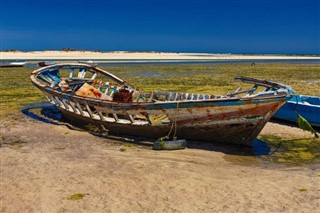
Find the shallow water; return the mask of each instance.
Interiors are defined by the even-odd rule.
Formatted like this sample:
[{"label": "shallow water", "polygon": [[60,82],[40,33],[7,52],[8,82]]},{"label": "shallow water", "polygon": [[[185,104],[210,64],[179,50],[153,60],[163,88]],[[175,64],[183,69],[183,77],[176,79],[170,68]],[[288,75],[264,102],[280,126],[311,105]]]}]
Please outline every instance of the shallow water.
[{"label": "shallow water", "polygon": [[[274,64],[278,63],[297,64],[320,64],[320,59],[280,59],[276,60],[272,59],[259,60],[255,59],[249,60],[175,60],[171,59],[163,60],[139,60],[135,59],[131,60],[120,60],[122,59],[114,60],[106,60],[99,59],[93,61],[99,65],[97,66],[110,66],[127,65],[125,66],[132,65],[182,65],[195,64],[193,65],[200,64],[216,65],[225,64],[256,64],[254,65],[261,64]],[[43,60],[39,59],[38,61],[32,60],[24,60],[27,62],[26,67],[37,67],[39,61],[51,61],[49,60]],[[53,60],[58,63],[65,62],[71,62],[67,59],[59,60]],[[17,60],[0,60],[0,63],[14,62]],[[74,62],[78,62],[80,60],[71,60]],[[84,61],[87,59],[81,59]]]},{"label": "shallow water", "polygon": [[[143,77],[160,78],[166,78],[167,73],[163,71],[156,71],[149,70],[145,71],[138,71],[126,73],[127,76]],[[220,71],[179,71],[177,74],[180,76],[184,76],[199,75],[204,75],[217,73]],[[169,73],[172,74],[174,73]]]}]

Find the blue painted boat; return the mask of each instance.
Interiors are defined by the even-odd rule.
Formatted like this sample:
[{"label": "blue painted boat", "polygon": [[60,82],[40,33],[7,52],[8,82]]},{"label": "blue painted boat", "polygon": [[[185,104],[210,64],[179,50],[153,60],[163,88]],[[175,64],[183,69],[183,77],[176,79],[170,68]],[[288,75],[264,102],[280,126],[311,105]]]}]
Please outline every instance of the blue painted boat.
[{"label": "blue painted boat", "polygon": [[266,124],[277,110],[292,96],[293,92],[289,86],[267,80],[245,77],[235,78],[245,84],[252,84],[249,89],[238,89],[231,93],[223,95],[203,94],[198,94],[183,92],[157,91],[149,92],[142,92],[118,77],[98,67],[82,63],[62,63],[40,68],[32,72],[30,76],[32,83],[44,93],[50,103],[56,106],[66,118],[72,122],[81,126],[94,125],[102,128],[110,134],[119,134],[158,138],[166,136],[191,140],[251,145]]},{"label": "blue painted boat", "polygon": [[293,122],[297,122],[297,116],[296,112],[306,119],[312,126],[320,127],[320,97],[318,96],[317,96],[295,95],[297,96],[294,96],[277,111],[273,117],[277,119],[279,119]]}]

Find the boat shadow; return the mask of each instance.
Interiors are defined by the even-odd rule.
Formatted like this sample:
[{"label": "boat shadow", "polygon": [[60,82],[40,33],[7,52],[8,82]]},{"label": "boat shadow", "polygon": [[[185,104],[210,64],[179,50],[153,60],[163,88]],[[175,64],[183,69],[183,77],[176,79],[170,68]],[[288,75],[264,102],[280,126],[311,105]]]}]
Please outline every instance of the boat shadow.
[{"label": "boat shadow", "polygon": [[[75,123],[71,123],[65,118],[63,116],[57,108],[51,104],[47,102],[41,102],[28,105],[23,109],[21,111],[24,115],[36,120],[46,123],[56,125],[62,125],[67,127],[70,129],[80,131],[86,131],[93,135],[97,137],[105,138],[121,142],[129,143],[135,145],[145,146],[147,148],[151,148],[154,142],[148,138],[132,136],[122,135],[109,135],[104,133],[98,132],[91,132],[81,126],[77,126]],[[252,156],[257,156],[268,155],[270,152],[270,148],[267,143],[261,140],[256,139],[251,146],[238,145],[234,144],[228,144],[214,143],[199,141],[187,141],[187,148],[192,149],[198,149],[211,151],[220,152],[231,155]]]},{"label": "boat shadow", "polygon": [[30,104],[24,107],[21,111],[22,113],[30,118],[46,123],[50,124],[59,125],[66,125],[66,119],[64,119],[62,115],[56,107],[51,104],[47,102],[42,102],[38,103]]},{"label": "boat shadow", "polygon": [[214,143],[195,141],[188,141],[188,148],[195,149],[199,149],[218,152],[221,152],[225,154],[231,155],[252,156],[256,156],[269,155],[271,149],[270,148],[267,143],[259,139],[257,139],[253,142],[252,146],[246,146],[239,144],[228,144]]}]

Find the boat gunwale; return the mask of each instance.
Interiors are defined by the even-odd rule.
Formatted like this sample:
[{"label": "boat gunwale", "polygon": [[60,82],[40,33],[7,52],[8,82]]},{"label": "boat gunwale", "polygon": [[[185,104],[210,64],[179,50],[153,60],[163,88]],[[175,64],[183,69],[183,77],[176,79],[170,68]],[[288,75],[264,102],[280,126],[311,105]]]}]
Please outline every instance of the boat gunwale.
[{"label": "boat gunwale", "polygon": [[[89,65],[90,64],[78,63],[58,63],[56,64],[51,65],[43,67],[42,67],[31,72],[30,79],[31,77],[32,82],[40,85],[43,87],[48,86],[44,84],[43,84],[37,80],[36,76],[42,71],[47,69],[56,68],[54,67],[62,68],[68,66],[73,66],[78,67],[82,66],[88,68],[89,68],[88,71],[94,73],[92,70],[97,71],[110,78],[120,84],[124,83],[125,81],[114,75],[98,67]],[[129,83],[128,86],[131,86]]]},{"label": "boat gunwale", "polygon": [[[287,101],[287,104],[292,104],[296,105],[296,104],[301,106],[308,107],[315,107],[320,108],[320,103],[319,101],[319,104],[314,104],[307,101],[307,99],[302,99],[302,97],[306,97],[313,99],[318,99],[320,101],[320,97],[319,96],[315,96],[301,95],[293,95],[293,97]],[[291,100],[295,97],[299,97],[300,99],[298,101],[294,100]],[[308,103],[303,103],[306,102]]]},{"label": "boat gunwale", "polygon": [[[57,91],[53,88],[49,86],[38,81],[37,76],[41,71],[58,67],[56,68],[73,67],[71,66],[80,67],[84,67],[88,68],[88,71],[93,73],[97,72],[101,73],[106,76],[119,83],[127,82],[114,75],[100,68],[86,64],[80,63],[62,63],[58,64],[55,64],[37,69],[31,72],[30,78],[33,84],[37,87],[42,91],[50,94],[54,96],[59,96],[63,98],[68,100],[75,99],[81,101],[88,101],[90,104],[108,107],[118,107],[122,108],[131,107],[136,109],[150,106],[154,106],[156,108],[166,105],[166,106],[173,105],[172,108],[176,109],[177,107],[182,108],[187,108],[193,105],[195,105],[191,107],[201,107],[202,104],[206,107],[220,103],[224,104],[222,103],[231,103],[226,105],[241,105],[245,103],[254,104],[264,102],[284,100],[289,100],[293,96],[289,92],[283,92],[276,94],[267,94],[263,96],[258,96],[236,97],[228,96],[217,98],[210,99],[190,100],[163,101],[149,102],[133,102],[127,103],[110,101],[102,99],[86,97],[73,94],[69,94],[64,92]],[[243,77],[236,77],[236,79],[250,83],[254,84],[251,80],[256,80],[255,78]],[[278,83],[270,82],[276,85],[280,88],[287,88],[286,86]],[[269,82],[269,81],[258,79],[264,82]],[[278,90],[274,90],[275,92]],[[127,85],[131,86],[130,84]]]}]

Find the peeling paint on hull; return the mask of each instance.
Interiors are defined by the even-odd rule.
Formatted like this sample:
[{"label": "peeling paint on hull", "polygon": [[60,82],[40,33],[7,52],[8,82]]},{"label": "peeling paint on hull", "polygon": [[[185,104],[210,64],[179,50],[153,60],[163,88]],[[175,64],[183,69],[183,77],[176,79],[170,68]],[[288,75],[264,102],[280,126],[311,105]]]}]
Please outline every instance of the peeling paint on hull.
[{"label": "peeling paint on hull", "polygon": [[[227,124],[192,125],[180,126],[178,124],[177,131],[177,137],[186,139],[191,140],[213,142],[244,144],[250,145],[251,141],[247,143],[245,139],[249,138],[252,132],[257,126],[261,120],[256,120],[258,121],[242,122]],[[124,124],[99,121],[94,121],[91,119],[71,113],[63,109],[60,109],[63,115],[67,118],[76,123],[80,124],[84,124],[103,125],[107,130],[108,128],[110,134],[117,134],[137,136],[141,136],[156,139],[167,135],[171,129],[171,125],[156,126],[152,126],[144,125],[146,126],[130,125]]]},{"label": "peeling paint on hull", "polygon": [[[174,110],[167,114],[176,114],[175,118],[177,123],[177,137],[192,140],[212,142],[241,144],[250,145],[257,136],[267,122],[274,113],[285,101],[280,102],[273,102],[250,106],[250,104],[240,110],[239,107],[224,107],[224,110],[221,109],[215,110],[214,106],[210,111],[213,112],[217,111],[217,114],[210,113],[209,115],[203,116],[204,112],[207,112],[206,108],[202,109],[200,108],[194,109],[190,112],[189,108],[177,112]],[[156,139],[167,135],[171,128],[171,124],[158,126],[142,125],[132,125],[102,121],[98,119],[94,120],[90,118],[76,114],[62,108],[60,108],[64,116],[75,122],[86,124],[90,123],[94,125],[103,125],[112,134],[119,134],[148,137]]]}]

